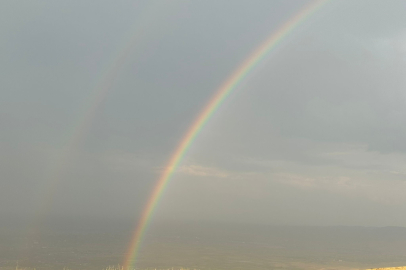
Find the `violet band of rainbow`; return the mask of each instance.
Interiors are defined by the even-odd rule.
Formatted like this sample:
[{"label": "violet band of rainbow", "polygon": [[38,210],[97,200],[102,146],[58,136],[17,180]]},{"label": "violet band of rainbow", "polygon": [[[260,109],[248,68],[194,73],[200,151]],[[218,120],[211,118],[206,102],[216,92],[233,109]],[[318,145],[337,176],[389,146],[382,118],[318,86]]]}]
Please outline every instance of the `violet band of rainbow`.
[{"label": "violet band of rainbow", "polygon": [[233,91],[255,68],[265,57],[271,51],[288,35],[299,25],[323,6],[328,0],[315,0],[303,8],[285,23],[248,56],[246,59],[219,88],[204,108],[190,127],[173,154],[154,188],[143,211],[137,227],[133,233],[123,266],[124,270],[133,270],[140,247],[154,211],[160,200],[161,196],[174,173],[182,161],[190,146],[208,121],[221,105],[224,101]]}]

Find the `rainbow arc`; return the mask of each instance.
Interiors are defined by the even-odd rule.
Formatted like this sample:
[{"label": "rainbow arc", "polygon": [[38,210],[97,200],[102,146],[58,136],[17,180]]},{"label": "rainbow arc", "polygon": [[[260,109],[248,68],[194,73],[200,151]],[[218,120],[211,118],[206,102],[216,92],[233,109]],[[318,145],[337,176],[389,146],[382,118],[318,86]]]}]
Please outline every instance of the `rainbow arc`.
[{"label": "rainbow arc", "polygon": [[225,100],[236,88],[258,65],[279,44],[298,26],[323,6],[329,0],[315,0],[303,8],[291,18],[269,37],[257,48],[246,59],[218,89],[190,127],[174,152],[156,184],[152,192],[142,213],[141,218],[132,236],[124,263],[124,270],[128,270],[133,269],[147,228],[151,220],[155,209],[158,204],[163,193],[171,178],[181,163],[188,150],[193,143],[200,132]]}]

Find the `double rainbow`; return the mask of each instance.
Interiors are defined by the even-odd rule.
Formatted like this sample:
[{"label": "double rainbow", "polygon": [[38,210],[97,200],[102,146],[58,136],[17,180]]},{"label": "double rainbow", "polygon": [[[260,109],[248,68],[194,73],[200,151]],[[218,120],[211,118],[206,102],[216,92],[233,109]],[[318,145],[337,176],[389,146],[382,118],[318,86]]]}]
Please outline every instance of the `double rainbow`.
[{"label": "double rainbow", "polygon": [[141,218],[132,236],[124,263],[124,270],[132,270],[136,261],[145,232],[150,222],[155,209],[158,204],[163,193],[171,178],[183,159],[189,148],[205,125],[224,101],[233,91],[255,68],[265,57],[271,51],[302,22],[319,9],[327,0],[315,0],[301,10],[283,25],[255,50],[220,87],[198,116],[183,138],[170,159],[153,190],[142,213]]}]

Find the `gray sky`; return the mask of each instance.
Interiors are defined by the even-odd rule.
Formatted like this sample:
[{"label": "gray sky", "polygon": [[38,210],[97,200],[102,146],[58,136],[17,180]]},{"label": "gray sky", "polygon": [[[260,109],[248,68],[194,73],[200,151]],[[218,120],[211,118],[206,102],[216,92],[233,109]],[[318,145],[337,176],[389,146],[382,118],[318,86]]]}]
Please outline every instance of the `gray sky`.
[{"label": "gray sky", "polygon": [[[260,43],[304,5],[305,1],[175,1],[167,2],[101,1],[95,6],[93,1],[1,1],[0,6],[0,122],[1,126],[0,153],[0,213],[22,215],[48,214],[134,218],[139,214],[156,180],[183,134],[216,89]],[[298,27],[232,95],[217,112],[194,143],[166,191],[156,212],[157,219],[234,221],[279,224],[342,225],[406,225],[406,139],[406,61],[406,22],[404,1],[330,1],[326,6]],[[109,83],[109,90],[77,143],[70,144],[73,132],[95,101],[95,92]],[[113,77],[112,63],[119,63]],[[118,56],[124,56],[124,61],[116,62]]]}]

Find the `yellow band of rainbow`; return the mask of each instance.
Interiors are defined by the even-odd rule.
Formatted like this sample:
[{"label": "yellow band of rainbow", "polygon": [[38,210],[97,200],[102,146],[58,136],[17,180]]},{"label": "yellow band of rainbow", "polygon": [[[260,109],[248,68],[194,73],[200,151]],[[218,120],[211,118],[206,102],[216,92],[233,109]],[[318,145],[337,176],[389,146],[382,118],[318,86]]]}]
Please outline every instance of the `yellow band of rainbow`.
[{"label": "yellow band of rainbow", "polygon": [[134,265],[146,230],[151,220],[152,215],[161,197],[161,196],[173,174],[183,159],[188,149],[210,118],[224,101],[233,91],[261,61],[273,49],[293,30],[302,22],[321,7],[321,6],[329,0],[315,0],[303,8],[275,32],[252,53],[221,86],[216,92],[190,127],[173,154],[153,190],[142,213],[141,218],[132,236],[128,250],[123,264],[125,270],[134,269]]}]

